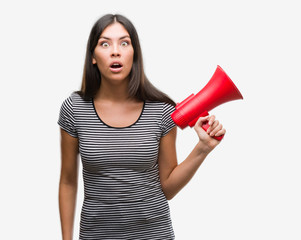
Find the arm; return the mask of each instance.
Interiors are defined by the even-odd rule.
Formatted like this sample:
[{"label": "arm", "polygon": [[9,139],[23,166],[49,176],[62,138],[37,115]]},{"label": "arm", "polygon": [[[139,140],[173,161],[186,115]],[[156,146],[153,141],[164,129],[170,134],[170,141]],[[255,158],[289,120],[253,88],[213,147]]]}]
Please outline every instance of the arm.
[{"label": "arm", "polygon": [[[177,127],[173,128],[167,135],[161,138],[159,154],[158,160],[159,166],[159,172],[162,189],[167,199],[169,200],[173,198],[190,180],[194,175],[199,167],[205,159],[208,154],[220,143],[216,140],[208,135],[208,133],[213,135],[218,136],[225,134],[225,129],[223,129],[221,124],[217,121],[216,121],[214,116],[207,117],[203,117],[198,120],[194,128],[198,135],[199,141],[196,145],[192,151],[188,156],[182,163],[178,165],[177,161],[176,152],[176,135]],[[201,128],[202,123],[208,119],[210,127],[208,128],[207,133]]]},{"label": "arm", "polygon": [[71,137],[68,133],[61,129],[61,170],[59,186],[59,205],[62,235],[62,240],[71,240],[73,236],[73,225],[75,212],[76,198],[77,191],[78,173],[78,138]]}]

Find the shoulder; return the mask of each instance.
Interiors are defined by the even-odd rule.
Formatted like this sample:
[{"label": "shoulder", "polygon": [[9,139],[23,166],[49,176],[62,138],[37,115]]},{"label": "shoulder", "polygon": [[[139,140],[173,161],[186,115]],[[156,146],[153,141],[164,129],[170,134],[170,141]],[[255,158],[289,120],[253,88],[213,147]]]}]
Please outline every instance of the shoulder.
[{"label": "shoulder", "polygon": [[74,93],[73,91],[69,97],[71,100],[71,101],[76,102],[84,102],[84,100],[80,95],[79,93],[75,91]]},{"label": "shoulder", "polygon": [[146,101],[145,103],[145,107],[151,114],[155,115],[162,120],[163,119],[169,119],[171,114],[171,113],[175,111],[175,106],[169,103],[157,101]]},{"label": "shoulder", "polygon": [[169,128],[174,126],[173,119],[172,121],[171,115],[175,110],[175,106],[169,103],[156,101],[147,101],[146,104],[147,108],[150,109],[152,115],[156,115],[160,121],[163,128]]},{"label": "shoulder", "polygon": [[68,97],[64,99],[63,104],[64,105],[68,105],[66,106],[73,107],[75,105],[85,103],[83,102],[88,102],[86,101],[82,98],[78,92],[75,91],[71,93]]}]

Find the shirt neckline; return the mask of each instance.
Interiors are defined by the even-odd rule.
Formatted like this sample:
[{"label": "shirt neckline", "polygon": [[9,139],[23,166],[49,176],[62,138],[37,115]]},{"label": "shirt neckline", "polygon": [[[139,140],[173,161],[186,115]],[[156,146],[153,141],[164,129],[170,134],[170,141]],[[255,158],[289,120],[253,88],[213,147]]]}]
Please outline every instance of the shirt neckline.
[{"label": "shirt neckline", "polygon": [[128,126],[120,127],[115,127],[108,124],[103,121],[98,114],[96,110],[96,108],[94,102],[94,98],[91,99],[91,100],[94,111],[94,113],[95,113],[97,117],[100,121],[102,123],[106,126],[110,128],[117,129],[124,129],[129,128],[133,126],[137,123],[138,123],[138,122],[142,116],[145,108],[146,102],[147,101],[143,101],[143,106],[140,114],[137,120],[133,123]]}]

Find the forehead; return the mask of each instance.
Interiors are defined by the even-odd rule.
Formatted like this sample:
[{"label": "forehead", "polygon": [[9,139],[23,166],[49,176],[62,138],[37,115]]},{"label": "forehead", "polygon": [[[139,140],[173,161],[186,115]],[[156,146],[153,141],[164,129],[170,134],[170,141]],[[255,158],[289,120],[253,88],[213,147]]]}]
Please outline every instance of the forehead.
[{"label": "forehead", "polygon": [[128,32],[123,25],[117,22],[111,24],[104,29],[100,36],[100,37],[104,37],[114,39],[119,39],[120,37],[129,36],[129,34]]}]

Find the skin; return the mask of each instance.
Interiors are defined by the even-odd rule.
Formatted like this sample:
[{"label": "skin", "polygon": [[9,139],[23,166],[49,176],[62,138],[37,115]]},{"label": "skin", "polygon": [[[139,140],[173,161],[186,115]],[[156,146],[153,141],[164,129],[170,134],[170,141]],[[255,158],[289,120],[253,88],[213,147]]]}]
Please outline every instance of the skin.
[{"label": "skin", "polygon": [[[101,87],[94,99],[95,108],[102,120],[109,125],[115,127],[122,127],[129,126],[137,120],[142,110],[143,102],[130,98],[127,92],[129,79],[129,75],[132,65],[134,52],[129,35],[125,28],[119,23],[113,23],[104,30],[100,37],[91,60],[93,64],[97,64],[102,76],[101,83]],[[220,142],[211,137],[214,136],[221,136],[226,132],[222,125],[214,116],[200,117],[194,127],[198,137],[198,142],[192,151],[182,163],[178,164],[176,153],[176,141],[177,127],[174,127],[166,136],[162,137],[160,142],[158,159],[160,180],[163,192],[168,200],[172,199],[189,181],[193,176],[206,157]],[[72,238],[77,189],[79,156],[78,147],[78,139],[71,136],[61,128],[61,174],[59,186],[59,203],[63,240],[71,240]],[[118,61],[122,63],[123,67],[121,71],[117,73],[110,70],[110,64],[114,61]],[[205,121],[209,121],[210,126],[206,133],[201,127]]]},{"label": "skin", "polygon": [[[141,112],[144,103],[128,97],[127,88],[128,90],[129,76],[133,62],[134,52],[129,35],[125,28],[119,23],[114,23],[106,28],[102,33],[94,52],[92,63],[97,65],[101,73],[101,87],[94,99],[95,108],[98,114],[104,122],[113,127],[121,127],[128,126],[137,120]],[[111,63],[115,61],[120,62],[123,66],[122,71],[118,73],[112,72],[110,68]]]}]

